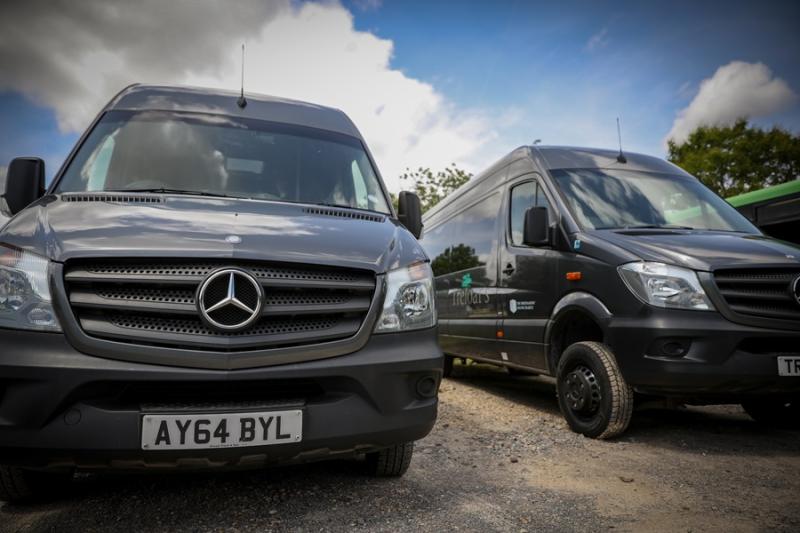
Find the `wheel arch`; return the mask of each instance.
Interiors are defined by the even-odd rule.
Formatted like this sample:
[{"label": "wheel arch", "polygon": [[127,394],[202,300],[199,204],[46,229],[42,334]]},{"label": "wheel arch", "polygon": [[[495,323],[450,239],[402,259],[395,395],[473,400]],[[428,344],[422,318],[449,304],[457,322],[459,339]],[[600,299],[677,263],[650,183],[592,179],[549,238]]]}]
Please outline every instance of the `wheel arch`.
[{"label": "wheel arch", "polygon": [[551,375],[555,375],[558,361],[564,349],[572,343],[582,341],[594,341],[603,342],[605,338],[608,324],[613,317],[609,309],[599,298],[588,292],[577,291],[565,295],[554,307],[545,332],[545,341],[548,370]]}]

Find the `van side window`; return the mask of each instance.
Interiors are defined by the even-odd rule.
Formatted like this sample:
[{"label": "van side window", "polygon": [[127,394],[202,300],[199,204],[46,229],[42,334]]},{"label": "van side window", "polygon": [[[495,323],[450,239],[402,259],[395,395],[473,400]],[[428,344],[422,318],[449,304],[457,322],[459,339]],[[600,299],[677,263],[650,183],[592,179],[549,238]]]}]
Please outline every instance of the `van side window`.
[{"label": "van side window", "polygon": [[536,207],[546,207],[548,210],[549,216],[548,218],[552,224],[554,214],[548,199],[541,184],[537,182],[537,188]]},{"label": "van side window", "polygon": [[447,273],[441,271],[443,265],[447,264],[449,252],[452,245],[452,225],[448,222],[444,223],[430,230],[425,230],[422,237],[421,243],[430,259],[434,275],[438,276]]},{"label": "van side window", "polygon": [[431,265],[435,275],[439,276],[485,265],[494,255],[496,248],[496,221],[501,199],[499,194],[494,194],[459,213],[423,236],[422,244],[431,259]]},{"label": "van side window", "polygon": [[535,181],[530,181],[518,185],[512,188],[511,195],[510,218],[511,238],[514,245],[523,245],[523,229],[525,213],[530,207],[539,206],[548,208],[552,220],[552,209],[542,187]]},{"label": "van side window", "polygon": [[523,229],[525,213],[529,208],[535,206],[537,183],[534,181],[529,181],[516,186],[511,190],[511,205],[510,222],[512,243],[516,245],[522,245],[523,239]]}]

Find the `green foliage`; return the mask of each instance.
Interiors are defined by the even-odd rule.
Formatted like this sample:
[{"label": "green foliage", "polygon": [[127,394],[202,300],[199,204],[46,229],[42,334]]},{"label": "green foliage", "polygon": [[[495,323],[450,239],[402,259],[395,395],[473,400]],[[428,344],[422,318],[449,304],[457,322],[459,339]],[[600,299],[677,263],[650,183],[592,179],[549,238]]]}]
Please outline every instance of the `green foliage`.
[{"label": "green foliage", "polygon": [[458,168],[454,163],[442,170],[435,173],[429,168],[419,168],[415,171],[408,170],[400,177],[401,183],[411,182],[414,192],[420,197],[423,213],[434,206],[450,193],[471,179],[472,174]]},{"label": "green foliage", "polygon": [[679,145],[670,140],[668,144],[668,159],[699,179],[723,198],[800,178],[800,137],[780,128],[765,130],[750,126],[746,120],[741,119],[731,126],[701,126],[691,133],[687,141]]},{"label": "green foliage", "polygon": [[459,244],[445,250],[442,254],[433,259],[431,265],[432,269],[437,276],[481,266],[481,262],[475,252],[475,249],[465,244]]}]

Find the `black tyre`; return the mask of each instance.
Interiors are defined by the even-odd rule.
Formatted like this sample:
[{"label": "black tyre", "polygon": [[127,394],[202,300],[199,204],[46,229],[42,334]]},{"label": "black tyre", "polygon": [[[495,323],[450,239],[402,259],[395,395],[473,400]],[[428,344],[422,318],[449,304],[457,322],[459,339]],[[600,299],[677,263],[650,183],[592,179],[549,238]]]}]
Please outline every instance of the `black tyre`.
[{"label": "black tyre", "polygon": [[454,363],[454,357],[447,355],[444,356],[443,371],[443,377],[449,377],[452,375]]},{"label": "black tyre", "polygon": [[580,342],[571,345],[564,351],[558,365],[557,378],[557,387],[559,406],[571,429],[588,437],[602,439],[614,437],[625,431],[629,424],[633,409],[634,392],[624,379],[620,372],[613,354],[606,345],[596,342]]},{"label": "black tyre", "polygon": [[366,454],[366,462],[368,474],[375,477],[399,477],[405,474],[410,465],[413,454],[414,443],[410,442],[396,445],[379,451]]},{"label": "black tyre", "polygon": [[41,499],[48,499],[66,493],[73,477],[71,473],[60,472],[56,473],[28,470],[17,467],[0,465],[0,500],[12,503],[33,501]]},{"label": "black tyre", "polygon": [[750,417],[760,424],[771,427],[787,429],[800,429],[800,398],[776,398],[762,398],[750,400],[742,403],[741,405]]}]

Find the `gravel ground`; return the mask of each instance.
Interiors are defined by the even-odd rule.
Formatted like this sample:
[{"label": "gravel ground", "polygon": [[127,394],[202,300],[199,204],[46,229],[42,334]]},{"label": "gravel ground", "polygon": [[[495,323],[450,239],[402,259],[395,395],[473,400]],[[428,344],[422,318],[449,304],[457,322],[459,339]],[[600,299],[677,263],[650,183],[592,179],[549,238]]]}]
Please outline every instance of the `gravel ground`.
[{"label": "gravel ground", "polygon": [[432,434],[418,444],[411,469],[402,480],[375,480],[360,476],[356,462],[340,461],[245,472],[162,475],[82,475],[70,497],[52,503],[29,506],[0,505],[0,532],[29,531],[454,531],[800,531],[800,432],[761,429],[735,406],[637,412],[628,433],[613,442],[588,440],[569,431],[559,414],[552,381],[542,378],[508,376],[504,371],[485,365],[456,366],[455,376],[442,384],[440,418]]}]

